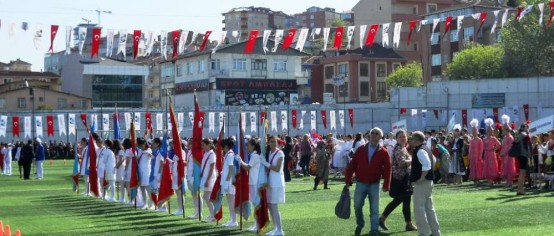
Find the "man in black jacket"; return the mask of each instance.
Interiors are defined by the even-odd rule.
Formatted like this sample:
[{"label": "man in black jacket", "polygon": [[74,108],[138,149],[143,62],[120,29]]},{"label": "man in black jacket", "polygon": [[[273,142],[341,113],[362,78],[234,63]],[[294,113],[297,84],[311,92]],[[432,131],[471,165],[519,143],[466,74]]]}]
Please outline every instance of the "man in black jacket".
[{"label": "man in black jacket", "polygon": [[33,151],[32,140],[28,140],[27,144],[22,148],[21,153],[21,163],[23,166],[23,174],[25,180],[30,179],[31,165],[34,155]]}]

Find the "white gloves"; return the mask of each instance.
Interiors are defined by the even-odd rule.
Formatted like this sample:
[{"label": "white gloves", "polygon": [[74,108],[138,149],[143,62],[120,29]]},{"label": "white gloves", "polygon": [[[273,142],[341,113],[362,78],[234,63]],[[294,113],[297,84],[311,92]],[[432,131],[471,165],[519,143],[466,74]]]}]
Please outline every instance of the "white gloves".
[{"label": "white gloves", "polygon": [[270,164],[264,159],[262,158],[260,162],[262,165],[268,168],[269,168]]}]

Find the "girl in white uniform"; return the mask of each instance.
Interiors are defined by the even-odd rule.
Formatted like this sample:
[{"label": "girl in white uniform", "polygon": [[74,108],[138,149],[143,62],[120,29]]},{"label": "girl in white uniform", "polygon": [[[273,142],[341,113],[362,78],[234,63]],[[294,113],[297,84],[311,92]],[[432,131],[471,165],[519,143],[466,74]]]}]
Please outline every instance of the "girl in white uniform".
[{"label": "girl in white uniform", "polygon": [[207,206],[209,211],[209,216],[203,222],[211,222],[215,221],[214,214],[214,205],[210,200],[210,196],[217,177],[217,173],[215,167],[216,158],[213,149],[213,145],[212,140],[208,139],[202,140],[202,145],[204,153],[201,165],[201,176],[200,189],[203,193],[203,199]]},{"label": "girl in white uniform", "polygon": [[[254,201],[257,197],[258,193],[258,176],[260,168],[260,162],[262,157],[260,156],[261,148],[259,142],[254,139],[250,139],[247,143],[247,149],[250,154],[250,159],[248,163],[243,162],[239,156],[235,156],[235,160],[241,163],[241,167],[245,170],[249,172],[249,184],[250,200],[253,204],[253,209],[255,209]],[[259,229],[256,222],[258,221],[254,220],[254,224],[247,231],[255,232]],[[253,217],[256,217],[255,213]]]},{"label": "girl in white uniform", "polygon": [[[158,195],[160,186],[163,168],[164,157],[163,156],[160,149],[161,145],[161,139],[159,138],[155,138],[152,143],[152,146],[153,158],[151,161],[151,167],[152,172],[149,177],[150,179],[150,191]],[[163,207],[160,207],[159,210],[161,212],[165,212],[167,208]]]},{"label": "girl in white uniform", "polygon": [[183,159],[181,160],[177,154],[173,155],[173,159],[169,161],[171,161],[171,166],[172,180],[173,178],[172,185],[172,189],[175,191],[178,205],[178,209],[175,211],[174,215],[181,215],[183,214],[183,210],[184,198],[182,189],[179,189],[178,182],[179,164],[180,160],[184,169],[182,170],[184,173],[183,180],[182,178],[181,183],[182,185],[187,184],[187,171],[186,173],[187,167],[187,163],[185,160],[186,154],[184,150],[185,150],[185,144],[180,142],[181,146],[181,155]]},{"label": "girl in white uniform", "polygon": [[89,196],[90,192],[89,181],[89,163],[90,161],[88,149],[88,141],[86,138],[82,138],[81,141],[81,151],[79,155],[79,159],[81,159],[80,172],[79,170],[80,174],[84,179],[84,183],[85,191],[83,191],[83,195]]},{"label": "girl in white uniform", "polygon": [[[130,195],[130,180],[131,178],[132,166],[136,164],[132,162],[132,158],[135,154],[133,153],[132,148],[131,140],[129,138],[125,138],[123,142],[123,147],[125,151],[124,153],[124,157],[125,175],[124,181],[125,183],[125,188]],[[127,204],[130,205],[134,204],[134,199],[129,198],[129,200]]]},{"label": "girl in white uniform", "polygon": [[232,182],[233,177],[235,173],[234,169],[234,165],[235,153],[231,150],[235,145],[235,140],[230,138],[221,140],[221,146],[225,155],[223,161],[223,167],[220,185],[221,185],[221,189],[226,196],[228,204],[230,216],[230,221],[223,225],[225,227],[234,227],[238,226],[236,219],[235,206],[234,208],[235,200],[235,195],[236,189]]},{"label": "girl in white uniform", "polygon": [[[108,183],[108,187],[110,191],[110,197],[106,199],[106,200],[114,202],[115,200],[115,155],[112,149],[110,148],[114,145],[113,144],[111,140],[107,140],[104,142],[105,146],[105,152],[103,160],[104,162],[105,173],[104,177],[105,179]],[[107,191],[108,189],[104,190]]]},{"label": "girl in white uniform", "polygon": [[[284,178],[283,165],[284,153],[277,148],[278,142],[278,137],[270,137],[268,141],[270,149],[269,156],[269,162],[262,158],[260,163],[267,168],[269,172],[269,176],[268,181],[269,185],[268,190],[268,199],[269,209],[272,221],[274,225],[274,229],[266,235],[284,235],[282,228],[281,221],[281,217],[280,213],[278,209],[278,204],[282,204],[285,203],[285,185]],[[259,174],[265,174],[264,172]]]},{"label": "girl in white uniform", "polygon": [[118,201],[121,203],[125,203],[125,191],[128,186],[125,186],[125,169],[126,171],[125,164],[125,152],[119,140],[114,140],[113,142],[112,149],[114,153],[116,161],[115,167],[116,177],[116,182],[118,186],[119,184],[119,197]]},{"label": "girl in white uniform", "polygon": [[[140,185],[140,191],[143,201],[144,199],[144,205],[141,207],[146,210],[146,209],[153,208],[152,203],[152,199],[149,192],[150,180],[151,164],[150,159],[153,158],[152,151],[148,146],[144,138],[137,139],[137,144],[141,150],[138,157],[138,169]],[[148,203],[146,199],[150,200]]]},{"label": "girl in white uniform", "polygon": [[104,177],[105,173],[105,162],[104,160],[106,155],[109,150],[104,146],[104,144],[101,139],[97,139],[96,142],[98,146],[96,150],[97,159],[96,164],[97,162],[97,171],[99,191],[100,196],[97,198],[102,199],[103,199],[105,195]]},{"label": "girl in white uniform", "polygon": [[[192,139],[190,139],[188,145],[188,150],[186,153],[186,178],[188,186],[188,189],[193,189],[194,187],[194,175],[193,177],[194,169],[194,161],[192,153]],[[199,195],[193,194],[192,195],[192,199],[194,208],[194,212],[193,215],[189,216],[189,218],[193,219],[201,217],[200,214],[199,208],[202,204],[202,199]]]}]

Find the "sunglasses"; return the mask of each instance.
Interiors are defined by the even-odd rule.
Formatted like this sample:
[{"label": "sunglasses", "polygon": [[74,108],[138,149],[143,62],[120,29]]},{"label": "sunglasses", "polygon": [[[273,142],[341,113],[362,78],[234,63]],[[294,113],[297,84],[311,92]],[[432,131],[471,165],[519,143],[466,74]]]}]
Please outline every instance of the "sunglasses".
[{"label": "sunglasses", "polygon": [[378,132],[372,132],[369,134],[376,135],[380,135],[380,133]]}]

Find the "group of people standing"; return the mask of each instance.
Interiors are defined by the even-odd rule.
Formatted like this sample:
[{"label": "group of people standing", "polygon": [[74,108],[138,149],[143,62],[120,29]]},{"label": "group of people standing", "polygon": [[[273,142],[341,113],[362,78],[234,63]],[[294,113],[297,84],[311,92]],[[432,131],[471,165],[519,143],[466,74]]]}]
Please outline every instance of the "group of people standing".
[{"label": "group of people standing", "polygon": [[11,176],[13,173],[12,162],[17,160],[20,178],[27,180],[31,179],[32,165],[34,162],[35,170],[35,179],[41,180],[44,178],[43,163],[46,159],[46,150],[40,138],[37,138],[33,141],[29,139],[25,145],[23,142],[9,143],[0,143],[0,166],[2,175]]}]

